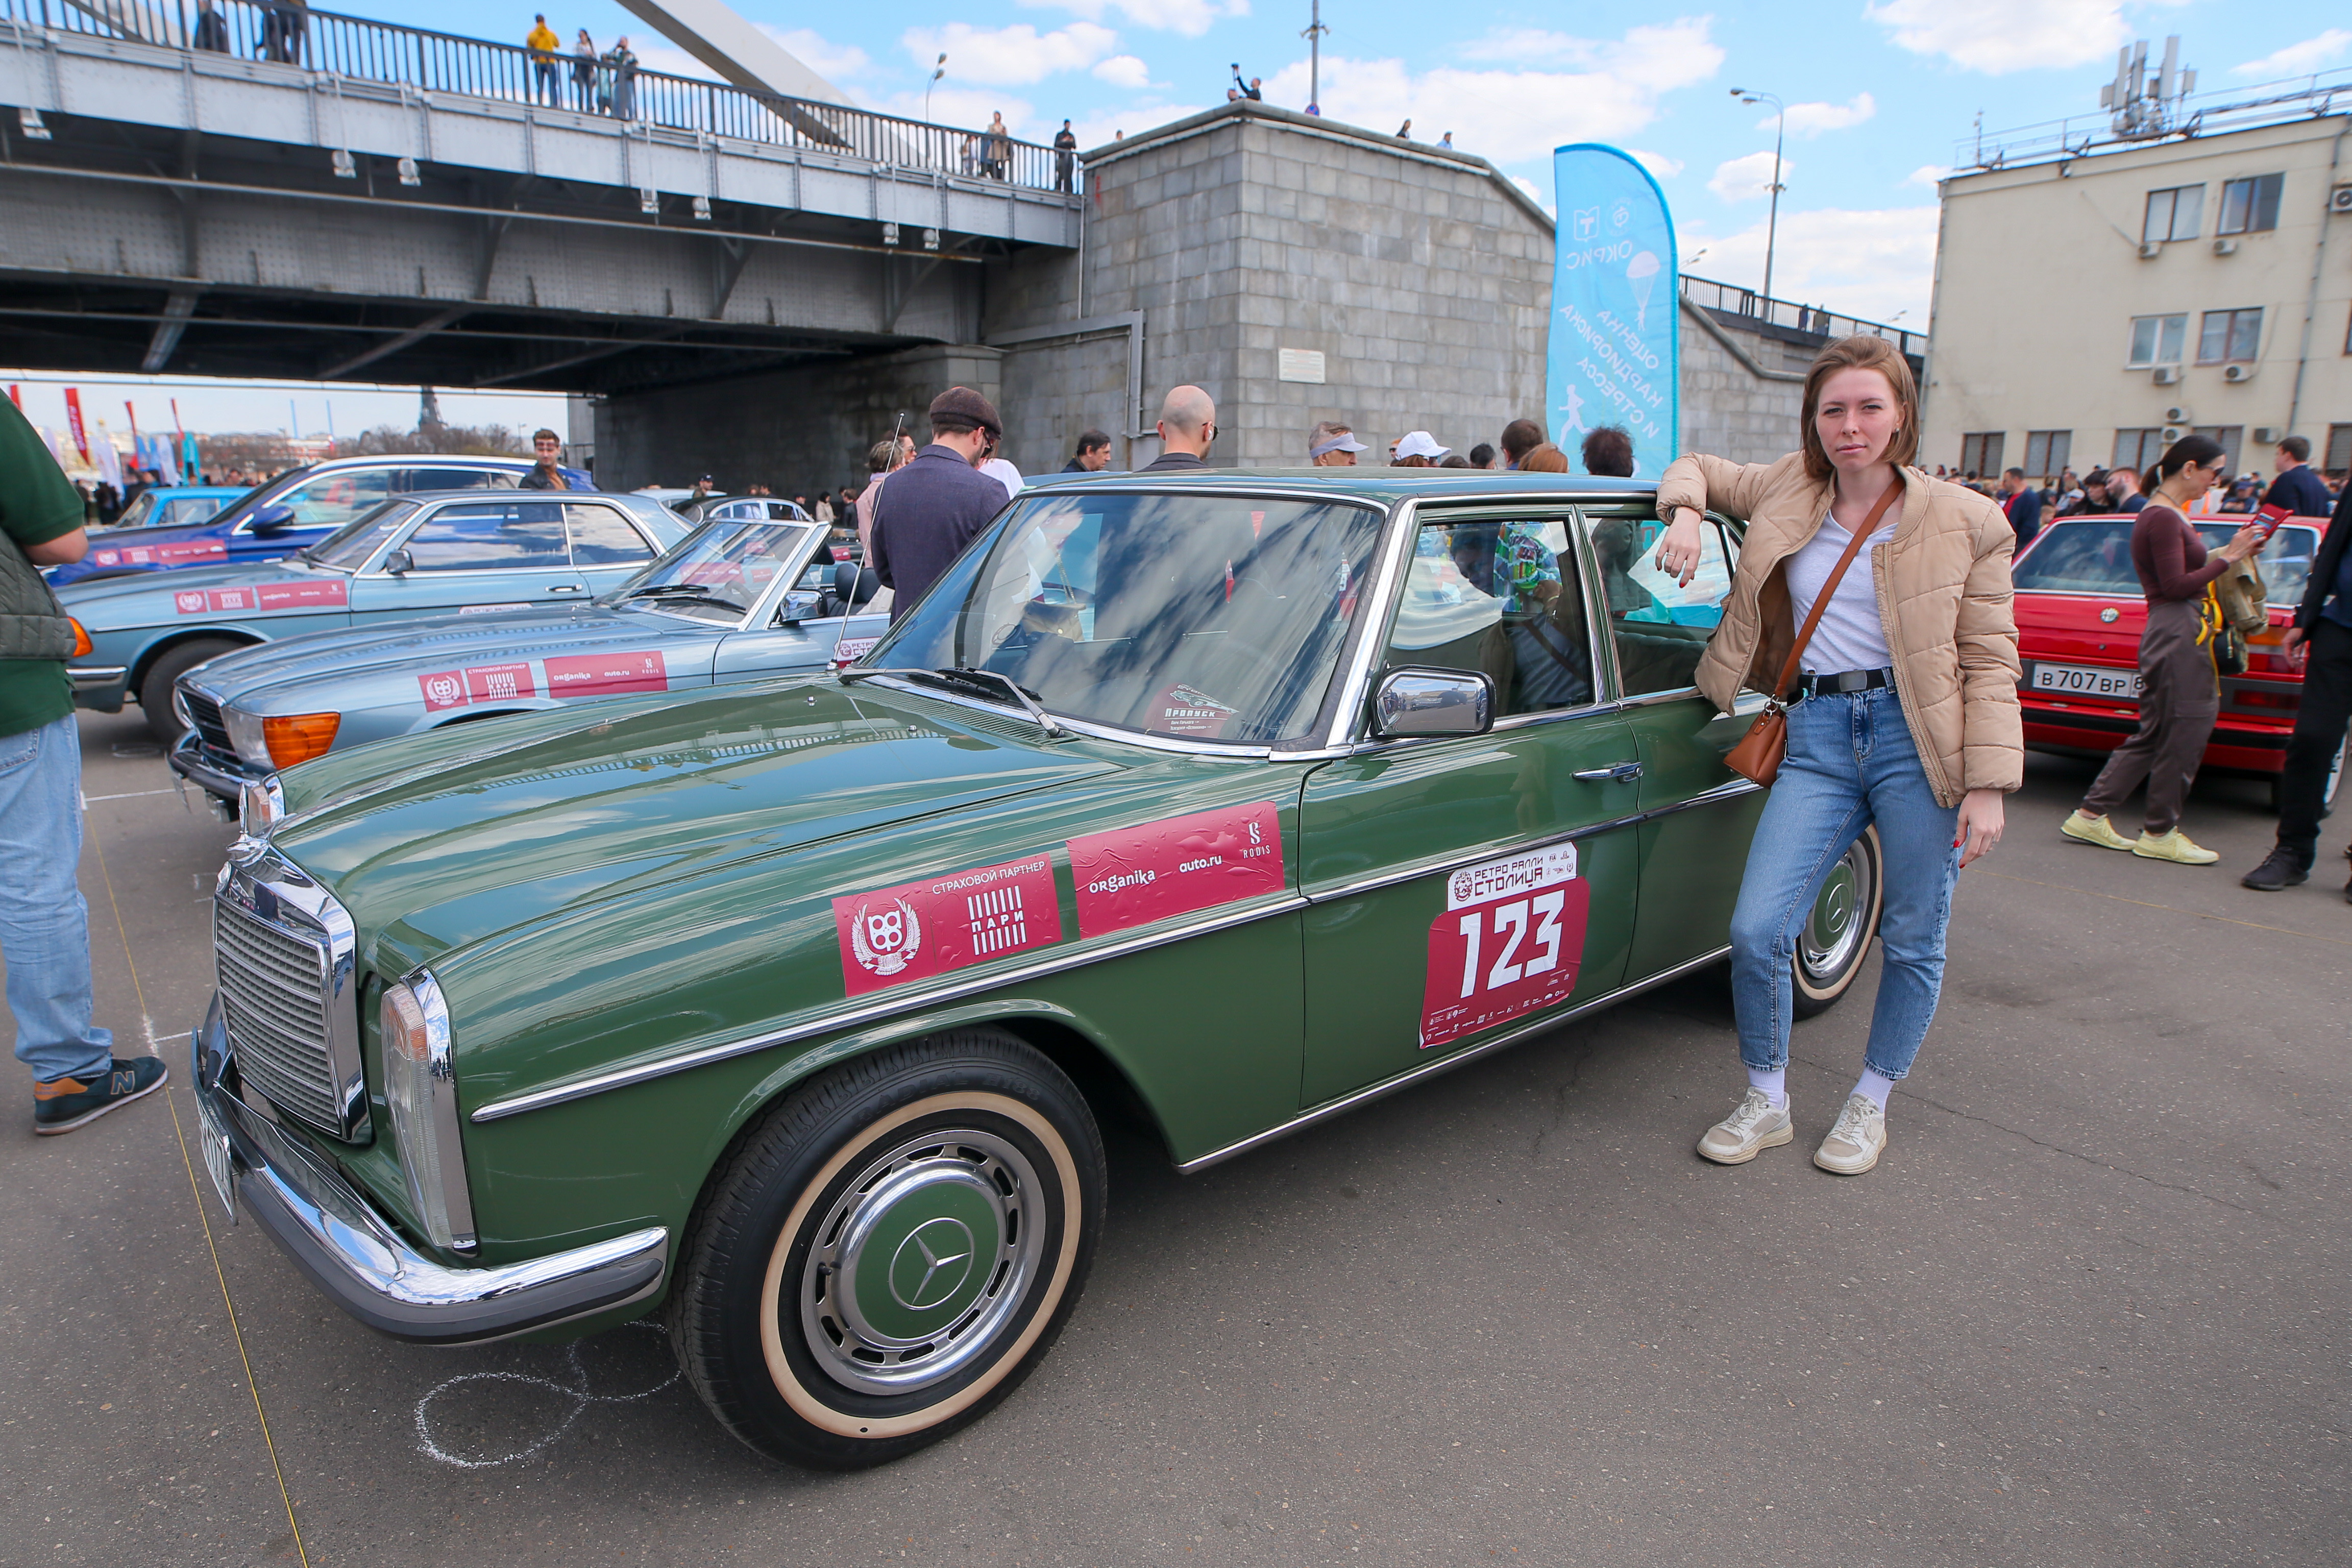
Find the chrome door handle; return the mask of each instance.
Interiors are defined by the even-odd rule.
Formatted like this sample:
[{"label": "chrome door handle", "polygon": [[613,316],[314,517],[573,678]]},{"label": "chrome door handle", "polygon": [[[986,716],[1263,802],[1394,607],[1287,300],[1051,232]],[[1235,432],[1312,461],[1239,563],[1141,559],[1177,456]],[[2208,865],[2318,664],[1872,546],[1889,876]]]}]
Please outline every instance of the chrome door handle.
[{"label": "chrome door handle", "polygon": [[1576,771],[1572,776],[1577,780],[1588,782],[1629,782],[1643,777],[1643,764],[1638,761],[1631,761],[1605,767]]},{"label": "chrome door handle", "polygon": [[559,584],[549,589],[549,593],[555,594],[575,593],[584,591],[582,586],[575,584]]}]

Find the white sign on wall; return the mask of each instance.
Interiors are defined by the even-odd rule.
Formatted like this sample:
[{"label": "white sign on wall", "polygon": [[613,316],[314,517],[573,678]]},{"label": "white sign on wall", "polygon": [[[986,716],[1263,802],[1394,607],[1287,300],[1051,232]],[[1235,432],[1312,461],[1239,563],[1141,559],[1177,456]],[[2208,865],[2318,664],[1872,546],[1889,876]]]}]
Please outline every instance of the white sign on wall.
[{"label": "white sign on wall", "polygon": [[1281,347],[1278,351],[1277,380],[1284,382],[1321,384],[1326,384],[1326,357],[1322,352]]}]

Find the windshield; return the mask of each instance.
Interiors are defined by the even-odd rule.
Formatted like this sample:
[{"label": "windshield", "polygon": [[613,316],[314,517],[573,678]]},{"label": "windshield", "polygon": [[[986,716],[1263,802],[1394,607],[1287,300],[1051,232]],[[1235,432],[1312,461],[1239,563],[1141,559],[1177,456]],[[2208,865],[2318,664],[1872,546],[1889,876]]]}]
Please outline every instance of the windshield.
[{"label": "windshield", "polygon": [[[2143,590],[2130,553],[2131,521],[2063,521],[2051,525],[2013,569],[2013,586],[2018,590],[2081,595],[2140,597]],[[2256,559],[2270,603],[2294,605],[2302,597],[2319,538],[2316,529],[2284,525],[2272,537]],[[2241,520],[2198,520],[2193,523],[2210,551],[2225,544],[2243,523]]]},{"label": "windshield", "polygon": [[635,605],[709,619],[738,620],[754,605],[780,574],[797,570],[806,554],[807,531],[804,526],[734,521],[707,524],[604,601],[607,605]]},{"label": "windshield", "polygon": [[1370,508],[1265,498],[1086,493],[1020,500],[920,601],[863,662],[867,668],[982,668],[1010,678],[1049,711],[1121,729],[1244,745],[1267,745],[1303,737],[1320,705],[1355,612],[1382,520]]},{"label": "windshield", "polygon": [[419,509],[416,502],[394,500],[350,521],[334,533],[299,553],[299,558],[316,564],[353,572],[361,569],[376,552]]}]

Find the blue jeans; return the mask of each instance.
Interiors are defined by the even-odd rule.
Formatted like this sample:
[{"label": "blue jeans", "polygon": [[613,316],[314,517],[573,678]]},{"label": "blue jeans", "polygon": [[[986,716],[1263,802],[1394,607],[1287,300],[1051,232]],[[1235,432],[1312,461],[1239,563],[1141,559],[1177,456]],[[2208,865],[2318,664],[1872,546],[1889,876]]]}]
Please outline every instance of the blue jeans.
[{"label": "blue jeans", "polygon": [[1937,804],[1895,691],[1877,689],[1810,698],[1790,709],[1787,754],[1753,838],[1732,922],[1732,985],[1742,1059],[1754,1069],[1783,1069],[1788,1063],[1795,945],[1830,871],[1866,827],[1877,824],[1883,850],[1882,973],[1864,1063],[1891,1080],[1906,1075],[1935,1013],[1940,990],[1951,894],[1958,872],[1957,809]]},{"label": "blue jeans", "polygon": [[37,728],[0,738],[0,952],[6,963],[6,999],[16,1023],[15,1055],[41,1080],[103,1075],[111,1064],[112,1036],[91,1024],[93,996],[86,904],[76,879],[82,832],[79,731],[70,714]]}]

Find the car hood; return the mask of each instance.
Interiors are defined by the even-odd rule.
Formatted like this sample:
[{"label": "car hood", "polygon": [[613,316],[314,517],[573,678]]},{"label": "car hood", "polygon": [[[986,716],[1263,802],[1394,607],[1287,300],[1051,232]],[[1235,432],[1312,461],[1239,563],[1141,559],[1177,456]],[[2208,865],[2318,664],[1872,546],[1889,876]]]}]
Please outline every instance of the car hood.
[{"label": "car hood", "polygon": [[1101,751],[1021,737],[1015,726],[868,686],[846,689],[827,676],[755,682],[687,698],[630,700],[525,715],[335,753],[285,774],[289,816],[271,837],[273,847],[333,891],[360,928],[422,958],[559,910],[759,858],[1122,768]]},{"label": "car hood", "polygon": [[232,564],[187,568],[59,585],[56,590],[66,610],[91,629],[172,621],[175,616],[175,595],[214,588],[251,586],[264,584],[350,582],[349,574],[305,565],[290,558],[259,564]]},{"label": "car hood", "polygon": [[486,614],[451,615],[311,633],[226,654],[203,667],[200,684],[226,702],[237,703],[270,690],[408,669],[438,670],[628,647],[719,639],[733,626],[691,622],[682,617],[579,604]]}]

